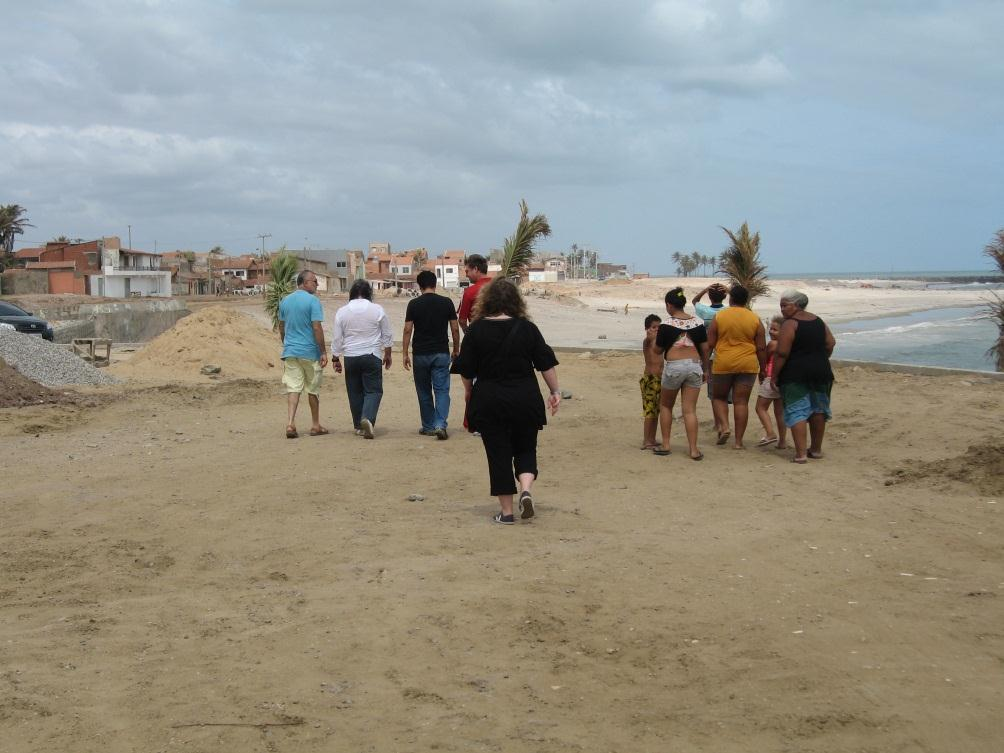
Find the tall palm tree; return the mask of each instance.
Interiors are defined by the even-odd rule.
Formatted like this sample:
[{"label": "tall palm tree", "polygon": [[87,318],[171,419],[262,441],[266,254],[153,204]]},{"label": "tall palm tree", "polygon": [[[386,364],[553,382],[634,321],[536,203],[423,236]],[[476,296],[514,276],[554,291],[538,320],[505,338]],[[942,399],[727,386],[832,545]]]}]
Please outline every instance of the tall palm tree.
[{"label": "tall palm tree", "polygon": [[676,270],[677,274],[682,275],[683,271],[681,265],[681,263],[683,256],[680,252],[674,252],[671,257],[671,259],[676,265]]},{"label": "tall palm tree", "polygon": [[26,209],[16,204],[0,206],[0,270],[11,265],[15,236],[23,234],[26,227],[33,227],[25,216]]},{"label": "tall palm tree", "polygon": [[265,311],[270,316],[274,330],[278,330],[279,316],[279,305],[284,297],[296,290],[296,284],[295,280],[299,263],[297,257],[287,251],[284,244],[271,258],[270,263],[271,281],[267,287],[265,297]]},{"label": "tall palm tree", "polygon": [[513,234],[505,240],[503,247],[503,256],[499,276],[503,278],[519,278],[532,261],[534,245],[539,238],[548,236],[551,232],[548,221],[545,215],[539,213],[530,219],[525,199],[520,201],[521,217]]},{"label": "tall palm tree", "polygon": [[[1004,371],[1004,298],[992,291],[993,300],[988,300],[986,316],[997,324],[998,330],[998,340],[988,351],[988,355],[995,358],[997,371]],[[984,254],[990,258],[996,265],[1000,274],[1004,276],[1004,227],[996,232],[994,239],[984,249]]]},{"label": "tall palm tree", "polygon": [[727,228],[720,226],[729,238],[730,244],[722,253],[719,259],[718,272],[728,275],[734,283],[738,283],[748,290],[750,296],[747,306],[751,307],[755,298],[769,292],[767,281],[766,266],[762,264],[759,255],[760,238],[759,233],[750,234],[748,223],[744,222],[735,234]]},{"label": "tall palm tree", "polygon": [[697,271],[701,264],[702,258],[701,254],[695,251],[690,254],[690,258],[692,263],[692,270]]}]

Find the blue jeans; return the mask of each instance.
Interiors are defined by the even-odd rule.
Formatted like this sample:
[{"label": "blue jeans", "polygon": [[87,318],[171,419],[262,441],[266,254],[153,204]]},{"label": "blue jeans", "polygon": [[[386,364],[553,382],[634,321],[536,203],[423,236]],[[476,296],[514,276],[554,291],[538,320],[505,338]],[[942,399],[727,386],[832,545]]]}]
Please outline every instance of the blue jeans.
[{"label": "blue jeans", "polygon": [[347,394],[354,427],[359,430],[361,418],[367,418],[374,426],[382,397],[382,360],[374,355],[366,355],[344,358],[344,371]]},{"label": "blue jeans", "polygon": [[422,429],[426,431],[433,431],[439,428],[447,428],[450,405],[450,356],[446,353],[429,353],[427,354],[415,354],[412,359],[412,369],[420,410]]}]

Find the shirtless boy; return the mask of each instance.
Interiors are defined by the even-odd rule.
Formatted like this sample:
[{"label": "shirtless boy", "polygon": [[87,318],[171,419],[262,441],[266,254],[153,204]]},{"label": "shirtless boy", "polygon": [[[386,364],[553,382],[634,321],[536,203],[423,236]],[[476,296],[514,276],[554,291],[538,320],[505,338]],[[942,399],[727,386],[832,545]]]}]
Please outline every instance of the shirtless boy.
[{"label": "shirtless boy", "polygon": [[639,382],[641,391],[643,408],[643,442],[640,449],[651,450],[659,447],[656,437],[656,431],[658,426],[663,358],[661,352],[654,350],[655,342],[662,320],[653,313],[644,319],[646,334],[642,344],[643,355],[645,360],[645,371]]}]

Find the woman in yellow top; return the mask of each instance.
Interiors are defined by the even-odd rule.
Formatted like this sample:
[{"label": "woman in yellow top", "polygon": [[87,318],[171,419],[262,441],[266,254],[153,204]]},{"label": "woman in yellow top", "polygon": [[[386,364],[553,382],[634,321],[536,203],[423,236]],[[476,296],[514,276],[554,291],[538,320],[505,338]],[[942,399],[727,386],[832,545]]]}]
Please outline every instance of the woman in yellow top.
[{"label": "woman in yellow top", "polygon": [[[728,397],[731,389],[734,414],[734,449],[743,449],[743,436],[748,422],[749,400],[758,376],[761,382],[765,379],[766,339],[764,327],[758,316],[746,307],[750,293],[742,286],[734,283],[729,292],[729,306],[719,311],[709,328],[708,347],[715,352],[712,373],[712,403],[718,425],[728,427]],[[718,434],[717,444],[724,445],[730,434],[727,430]]]}]

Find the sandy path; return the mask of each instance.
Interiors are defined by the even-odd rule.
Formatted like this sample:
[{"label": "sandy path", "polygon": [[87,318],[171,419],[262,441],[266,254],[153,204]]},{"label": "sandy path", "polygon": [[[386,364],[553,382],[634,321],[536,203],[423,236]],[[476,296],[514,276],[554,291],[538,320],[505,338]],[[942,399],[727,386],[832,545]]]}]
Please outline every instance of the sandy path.
[{"label": "sandy path", "polygon": [[[705,442],[706,460],[698,465],[684,458],[680,436],[669,459],[638,452],[637,357],[587,358],[565,353],[558,373],[574,395],[542,437],[538,519],[509,529],[491,525],[484,455],[476,439],[456,431],[448,443],[420,437],[412,386],[397,366],[389,374],[375,442],[350,435],[342,382],[329,378],[321,398],[331,436],[286,441],[282,398],[275,383],[229,382],[134,392],[103,407],[0,410],[5,449],[0,640],[0,734],[4,751],[510,751],[999,751],[1004,730],[1001,490],[983,465],[953,460],[971,444],[994,448],[987,463],[1000,458],[1001,384],[840,370],[826,460],[799,468],[775,451],[719,449]],[[707,438],[709,412],[703,400],[699,410]],[[965,483],[943,475],[958,465]]]}]

